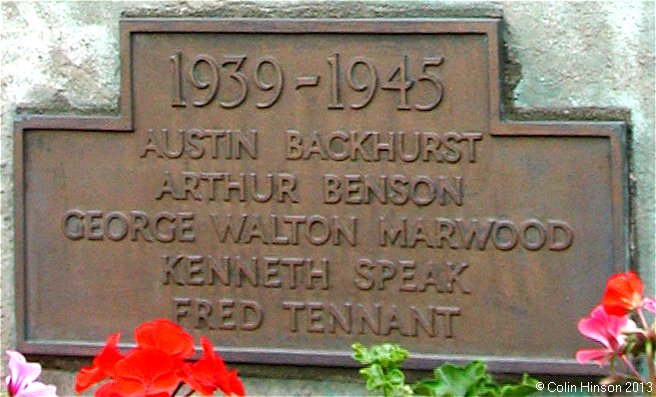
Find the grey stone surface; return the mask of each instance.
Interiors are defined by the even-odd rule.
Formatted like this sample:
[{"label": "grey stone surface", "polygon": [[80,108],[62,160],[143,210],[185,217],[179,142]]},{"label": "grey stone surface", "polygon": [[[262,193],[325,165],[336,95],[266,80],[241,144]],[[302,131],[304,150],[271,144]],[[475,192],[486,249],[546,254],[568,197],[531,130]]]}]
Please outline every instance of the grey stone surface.
[{"label": "grey stone surface", "polygon": [[[630,140],[634,230],[633,234],[635,263],[654,292],[655,210],[654,168],[655,164],[654,69],[654,1],[615,2],[433,2],[429,1],[323,2],[218,1],[214,2],[1,2],[2,44],[0,178],[0,288],[1,350],[15,346],[13,181],[12,147],[13,122],[24,113],[79,114],[104,114],[116,112],[119,92],[118,23],[120,16],[269,17],[351,17],[374,18],[417,17],[503,17],[505,21],[506,81],[506,110],[510,118],[559,118],[626,119],[631,125]],[[354,370],[335,370],[247,366],[242,369],[250,395],[357,395],[365,391]],[[84,361],[48,362],[44,380],[58,384],[61,396],[72,394],[72,374]],[[4,359],[0,369],[5,374]]]}]

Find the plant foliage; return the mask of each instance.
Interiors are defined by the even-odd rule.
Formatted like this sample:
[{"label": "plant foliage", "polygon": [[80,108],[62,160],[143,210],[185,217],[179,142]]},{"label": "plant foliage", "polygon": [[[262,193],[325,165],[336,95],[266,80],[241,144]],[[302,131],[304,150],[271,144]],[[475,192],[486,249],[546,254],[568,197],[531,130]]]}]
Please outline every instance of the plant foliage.
[{"label": "plant foliage", "polygon": [[367,390],[382,392],[384,396],[471,397],[477,396],[488,397],[521,397],[530,395],[537,391],[537,380],[525,374],[517,384],[500,384],[494,380],[488,372],[485,364],[480,361],[474,361],[463,367],[446,363],[435,369],[433,378],[421,380],[413,385],[406,384],[406,378],[400,366],[408,356],[408,351],[395,344],[386,343],[369,347],[358,344],[353,344],[354,358],[365,367],[359,371],[366,381]]}]

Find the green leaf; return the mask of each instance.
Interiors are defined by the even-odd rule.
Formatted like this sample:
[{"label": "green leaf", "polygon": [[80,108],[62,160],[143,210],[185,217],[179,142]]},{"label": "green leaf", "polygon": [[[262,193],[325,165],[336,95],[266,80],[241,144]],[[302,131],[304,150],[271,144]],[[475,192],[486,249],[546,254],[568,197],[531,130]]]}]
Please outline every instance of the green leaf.
[{"label": "green leaf", "polygon": [[369,349],[362,345],[358,343],[352,345],[352,349],[354,350],[354,359],[362,364],[367,365],[373,362],[371,353]]},{"label": "green leaf", "polygon": [[393,365],[398,366],[406,360],[409,354],[409,352],[398,345],[391,345],[390,347],[388,359],[390,364]]},{"label": "green leaf", "polygon": [[354,350],[354,359],[362,364],[367,365],[374,363],[378,363],[385,367],[397,367],[408,358],[408,351],[400,347],[399,345],[386,343],[378,345],[374,345],[368,348],[358,343],[352,345],[352,349]]},{"label": "green leaf", "polygon": [[391,344],[385,343],[386,344],[376,345],[371,348],[377,360],[385,367],[398,367],[406,359],[408,355],[408,351],[395,344]]},{"label": "green leaf", "polygon": [[380,365],[376,364],[371,364],[373,365],[360,369],[360,374],[365,378],[366,382],[366,386],[368,390],[374,390],[380,387],[383,387],[386,383],[386,378],[383,369]]},{"label": "green leaf", "polygon": [[411,387],[405,384],[405,376],[399,366],[408,357],[408,351],[395,344],[388,343],[366,347],[358,343],[352,345],[354,359],[364,365],[364,368],[360,369],[360,374],[366,379],[366,386],[368,390],[381,392],[386,396],[412,396],[413,392]]},{"label": "green leaf", "polygon": [[439,388],[442,382],[436,379],[429,379],[423,380],[418,382],[414,385],[413,390],[416,395],[434,397],[438,394],[434,391]]},{"label": "green leaf", "polygon": [[485,364],[478,361],[474,361],[465,367],[461,367],[446,363],[439,367],[435,371],[435,378],[443,382],[443,384],[434,389],[437,396],[478,396],[489,392],[485,385],[492,382],[491,377],[487,373]]},{"label": "green leaf", "polygon": [[473,392],[475,396],[490,397],[499,397],[501,394],[501,386],[497,383],[491,380],[489,381],[479,383],[477,390]]},{"label": "green leaf", "polygon": [[520,383],[515,385],[508,384],[501,387],[501,397],[522,397],[530,395],[537,392],[537,386],[538,380],[529,376],[528,374],[524,374]]},{"label": "green leaf", "polygon": [[405,384],[405,376],[403,372],[399,369],[393,368],[395,369],[390,369],[387,374],[387,378],[390,384],[396,387],[397,387],[401,386]]}]

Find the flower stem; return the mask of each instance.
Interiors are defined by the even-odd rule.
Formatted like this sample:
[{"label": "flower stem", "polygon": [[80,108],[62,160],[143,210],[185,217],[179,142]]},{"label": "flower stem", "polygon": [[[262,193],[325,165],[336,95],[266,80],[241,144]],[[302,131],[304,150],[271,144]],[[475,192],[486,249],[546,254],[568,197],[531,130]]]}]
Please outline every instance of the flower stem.
[{"label": "flower stem", "polygon": [[645,379],[642,376],[636,369],[635,367],[628,358],[624,355],[620,355],[620,357],[625,364],[629,370],[640,382],[645,383],[646,383]]},{"label": "flower stem", "polygon": [[176,388],[172,393],[171,396],[176,396],[177,392],[181,389],[184,383],[183,382],[179,382],[178,386]]},{"label": "flower stem", "polygon": [[642,325],[645,330],[649,330],[649,327],[644,315],[642,308],[638,308],[637,311],[639,317],[641,321]]},{"label": "flower stem", "polygon": [[654,364],[654,354],[652,340],[648,338],[645,345],[646,349],[647,360],[647,364],[649,372],[649,379],[652,385],[654,385],[656,381],[655,371]]}]

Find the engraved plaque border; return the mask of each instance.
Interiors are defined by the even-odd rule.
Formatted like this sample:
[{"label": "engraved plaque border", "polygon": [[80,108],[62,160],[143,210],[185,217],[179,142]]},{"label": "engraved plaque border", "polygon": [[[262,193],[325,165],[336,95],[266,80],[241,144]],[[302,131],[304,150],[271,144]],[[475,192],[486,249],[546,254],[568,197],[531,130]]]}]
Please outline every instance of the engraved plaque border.
[{"label": "engraved plaque border", "polygon": [[[136,33],[195,33],[346,34],[478,34],[487,36],[488,82],[490,135],[503,140],[524,136],[539,137],[590,137],[609,139],[612,201],[612,212],[609,216],[615,236],[612,249],[614,271],[624,271],[629,262],[628,169],[625,151],[626,127],[623,122],[515,122],[502,120],[501,85],[502,70],[501,45],[502,20],[493,18],[477,19],[370,19],[331,20],[299,19],[278,20],[268,19],[140,19],[120,20],[120,88],[119,115],[110,117],[92,116],[75,117],[63,116],[28,116],[15,123],[14,153],[15,191],[15,243],[17,334],[19,351],[29,354],[76,356],[94,356],[103,344],[66,340],[30,340],[25,311],[30,293],[26,278],[26,253],[25,204],[26,192],[24,168],[25,155],[23,142],[24,134],[31,130],[55,130],[84,131],[88,133],[128,133],[133,131],[132,35]],[[517,358],[414,354],[407,362],[407,368],[432,369],[440,360],[460,364],[475,359],[485,359],[491,371],[583,375],[593,375],[605,372],[594,365],[579,365],[574,358],[565,360],[527,357]],[[349,351],[223,348],[220,352],[228,362],[353,367],[358,364],[351,359]]]}]

